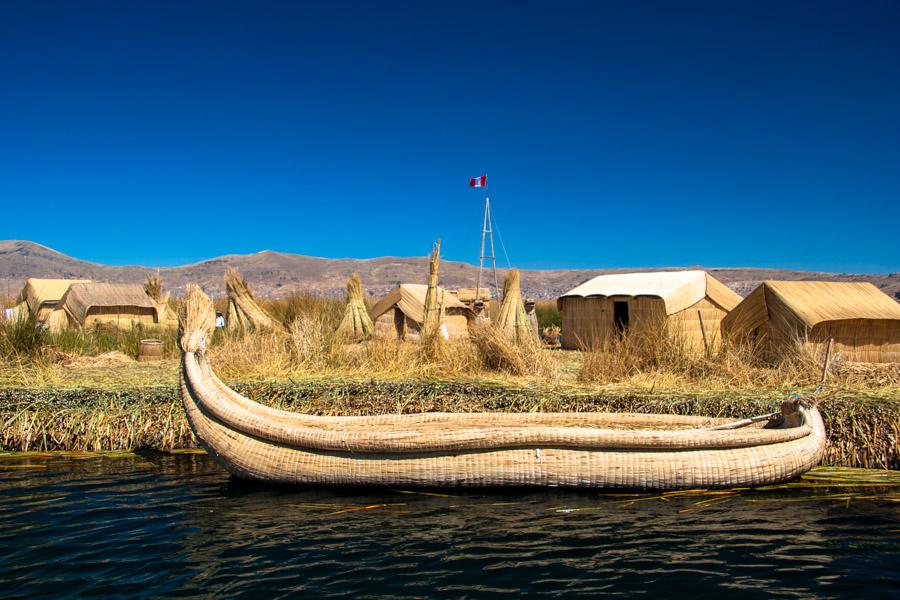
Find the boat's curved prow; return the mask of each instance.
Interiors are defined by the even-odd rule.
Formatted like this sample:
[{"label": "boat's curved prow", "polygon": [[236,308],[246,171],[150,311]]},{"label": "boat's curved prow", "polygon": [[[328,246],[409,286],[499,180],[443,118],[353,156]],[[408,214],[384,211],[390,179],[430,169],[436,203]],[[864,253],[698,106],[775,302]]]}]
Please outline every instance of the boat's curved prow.
[{"label": "boat's curved prow", "polygon": [[[186,416],[199,441],[217,461],[238,477],[272,482],[335,485],[512,486],[560,486],[671,489],[763,485],[791,479],[816,465],[824,454],[825,430],[817,409],[800,407],[800,425],[770,429],[755,427],[721,431],[708,426],[722,423],[721,419],[667,415],[458,413],[439,413],[361,417],[321,417],[297,414],[265,407],[235,392],[215,377],[202,349],[215,327],[211,301],[195,286],[189,286],[185,299],[186,315],[181,341],[182,353],[181,387]],[[671,429],[639,429],[648,422]]]}]

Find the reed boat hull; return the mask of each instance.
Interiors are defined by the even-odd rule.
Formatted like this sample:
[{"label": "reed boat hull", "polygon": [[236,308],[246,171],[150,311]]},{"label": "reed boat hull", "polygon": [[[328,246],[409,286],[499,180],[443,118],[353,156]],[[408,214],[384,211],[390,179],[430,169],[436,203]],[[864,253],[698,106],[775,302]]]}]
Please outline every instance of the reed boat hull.
[{"label": "reed boat hull", "polygon": [[704,428],[675,431],[611,430],[597,425],[629,418],[654,418],[662,422],[690,422],[691,417],[660,415],[605,415],[597,413],[544,415],[479,414],[391,415],[376,417],[318,417],[282,412],[254,403],[223,384],[215,376],[201,352],[183,353],[181,388],[187,418],[202,447],[235,477],[263,482],[320,486],[527,487],[618,488],[667,490],[767,485],[793,479],[821,462],[827,440],[822,419],[815,408],[800,408],[800,426],[773,430],[710,431]]}]

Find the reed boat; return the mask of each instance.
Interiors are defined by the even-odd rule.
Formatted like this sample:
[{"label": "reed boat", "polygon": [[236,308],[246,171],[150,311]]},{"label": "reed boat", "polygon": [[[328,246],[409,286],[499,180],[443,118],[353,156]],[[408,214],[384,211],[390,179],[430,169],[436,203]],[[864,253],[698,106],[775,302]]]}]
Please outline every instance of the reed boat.
[{"label": "reed boat", "polygon": [[181,392],[188,421],[201,446],[234,477],[271,483],[335,486],[403,486],[454,487],[533,486],[672,490],[768,485],[793,479],[821,462],[827,437],[818,409],[790,400],[783,403],[780,412],[740,421],[681,415],[598,413],[434,413],[349,417],[312,416],[274,409],[255,402],[225,385],[215,374],[203,348],[215,325],[210,299],[193,285],[186,294],[186,316],[181,337]]}]

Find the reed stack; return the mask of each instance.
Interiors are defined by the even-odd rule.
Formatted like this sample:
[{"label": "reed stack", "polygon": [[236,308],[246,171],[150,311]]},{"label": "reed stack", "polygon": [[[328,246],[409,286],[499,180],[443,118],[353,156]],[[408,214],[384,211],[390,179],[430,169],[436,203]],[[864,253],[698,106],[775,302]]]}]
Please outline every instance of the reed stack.
[{"label": "reed stack", "polygon": [[169,307],[170,292],[162,292],[162,285],[160,272],[158,269],[156,274],[148,275],[143,287],[145,292],[149,296],[156,306],[157,314],[159,323],[165,325],[171,325],[174,327],[177,322],[177,316]]},{"label": "reed stack", "polygon": [[343,317],[337,331],[339,337],[360,341],[368,338],[374,333],[374,324],[365,303],[361,279],[357,273],[353,273],[347,284],[347,303]]},{"label": "reed stack", "polygon": [[510,341],[517,344],[528,344],[537,342],[537,333],[533,328],[527,314],[521,292],[519,270],[512,269],[507,272],[504,282],[503,299],[500,307],[497,326],[501,333]]},{"label": "reed stack", "polygon": [[241,276],[237,269],[230,267],[225,272],[224,278],[228,299],[228,306],[226,318],[226,327],[230,330],[244,330],[251,331],[273,329],[278,327],[277,321],[262,309],[257,302],[247,283]]}]

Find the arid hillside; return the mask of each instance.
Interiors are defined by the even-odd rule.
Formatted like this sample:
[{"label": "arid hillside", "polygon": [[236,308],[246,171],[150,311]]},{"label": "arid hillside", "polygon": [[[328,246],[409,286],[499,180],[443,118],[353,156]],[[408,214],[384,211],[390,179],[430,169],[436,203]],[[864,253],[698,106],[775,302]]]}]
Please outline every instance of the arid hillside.
[{"label": "arid hillside", "polygon": [[[212,295],[224,295],[223,274],[227,266],[237,267],[259,296],[283,297],[302,290],[329,296],[343,295],[346,279],[354,272],[359,272],[368,295],[380,295],[399,283],[424,283],[427,270],[427,257],[385,257],[370,259],[331,259],[268,251],[253,254],[221,256],[190,265],[160,269],[164,287],[178,293],[189,282],[198,283]],[[111,266],[79,260],[33,242],[10,240],[0,242],[0,294],[16,295],[27,277],[84,278],[113,282],[141,282],[156,268],[149,266]],[[773,269],[739,268],[713,268],[708,270],[743,296],[764,279],[796,280],[870,281],[892,297],[900,299],[900,274],[835,274]],[[636,270],[623,268],[599,270],[522,270],[524,294],[537,298],[553,298],[598,274]],[[463,262],[443,261],[441,271],[442,283],[451,289],[475,286],[478,267]],[[699,267],[686,266],[663,270]]]}]

